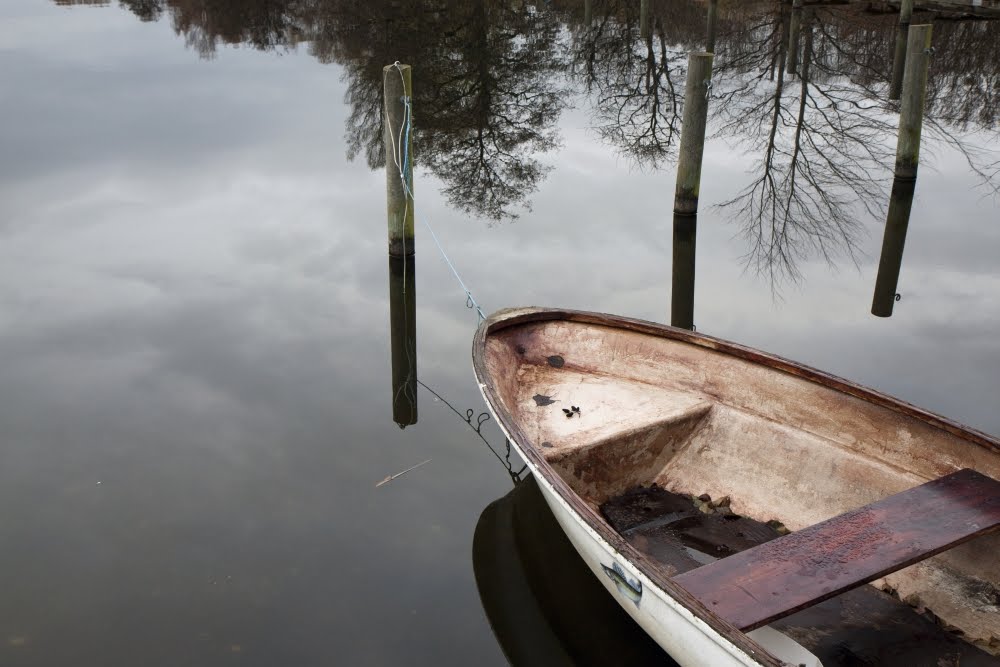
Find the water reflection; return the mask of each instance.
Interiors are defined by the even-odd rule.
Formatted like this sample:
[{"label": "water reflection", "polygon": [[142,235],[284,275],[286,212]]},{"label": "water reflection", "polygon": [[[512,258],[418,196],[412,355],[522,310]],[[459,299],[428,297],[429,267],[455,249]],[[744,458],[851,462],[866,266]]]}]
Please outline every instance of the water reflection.
[{"label": "water reflection", "polygon": [[352,110],[346,131],[350,156],[363,155],[371,169],[385,164],[382,134],[381,66],[396,60],[414,65],[414,159],[444,183],[443,192],[452,206],[467,213],[497,220],[516,217],[549,169],[538,158],[557,146],[556,125],[564,104],[559,83],[553,76],[562,68],[556,52],[558,25],[548,11],[514,7],[500,1],[465,3],[453,0],[432,11],[421,5],[390,6],[372,2],[350,12],[348,21],[332,5],[323,5],[325,20],[315,27],[323,37],[311,47],[321,59],[343,64],[348,87],[347,100]]},{"label": "water reflection", "polygon": [[[815,255],[832,262],[842,255],[854,260],[867,221],[882,217],[884,196],[883,182],[892,171],[896,117],[886,100],[893,26],[885,17],[865,15],[854,8],[817,6],[803,8],[801,22],[787,3],[779,7],[762,5],[728,16],[727,31],[721,38],[716,82],[719,131],[756,158],[749,182],[738,195],[719,204],[739,226],[748,243],[747,264],[776,281],[799,276],[799,262]],[[973,140],[963,134],[968,130],[996,134],[996,128],[989,116],[981,116],[982,123],[973,129],[969,109],[960,114],[946,99],[931,92],[928,99],[925,140],[929,148],[948,146],[960,152],[978,177],[989,181],[988,160],[976,146],[991,138]],[[952,56],[966,30],[959,22],[943,24],[942,36],[935,35],[935,46]],[[968,92],[967,106],[981,109],[974,90]],[[795,71],[794,60],[800,62],[798,81],[786,79],[786,72]],[[948,76],[940,69],[932,77],[939,88]],[[1000,24],[987,23],[994,36]],[[991,69],[1000,68],[998,56]]]},{"label": "water reflection", "polygon": [[[415,150],[418,163],[442,181],[445,197],[459,211],[495,220],[513,218],[526,208],[549,170],[543,157],[560,143],[556,123],[569,100],[570,82],[579,86],[589,100],[592,126],[601,137],[640,167],[661,168],[674,162],[681,125],[680,109],[687,52],[708,45],[717,53],[712,119],[716,132],[753,159],[749,180],[737,194],[718,204],[747,240],[745,262],[774,281],[800,277],[799,262],[812,257],[854,259],[867,222],[882,218],[896,118],[889,101],[899,15],[839,4],[782,2],[589,0],[540,4],[446,0],[434,5],[387,2],[248,0],[237,5],[219,0],[120,0],[143,21],[168,17],[174,28],[203,57],[213,57],[219,44],[248,44],[260,50],[281,50],[304,44],[318,60],[343,65],[350,113],[345,130],[349,154],[378,169],[385,163],[380,68],[397,60],[415,65]],[[980,182],[996,189],[998,157],[982,149],[997,137],[1000,81],[1000,21],[937,20],[934,63],[928,87],[926,143],[959,150]],[[919,4],[912,21],[962,18],[963,14],[921,10]]]},{"label": "water reflection", "polygon": [[673,219],[673,246],[672,269],[671,315],[670,322],[672,326],[694,330],[694,304],[696,257],[697,215],[684,215],[675,213]]},{"label": "water reflection", "polygon": [[[572,70],[591,98],[593,127],[606,142],[641,168],[659,168],[671,163],[676,157],[682,122],[682,109],[688,52],[700,49],[698,36],[706,34],[706,21],[709,20],[707,41],[711,42],[714,25],[711,15],[706,20],[705,8],[700,2],[654,2],[651,7],[624,0],[607,0],[598,4],[599,18],[585,30],[575,33],[570,44]],[[645,18],[641,12],[647,6]]]},{"label": "water reflection", "polygon": [[554,518],[533,477],[529,476],[505,496],[486,507],[477,524],[473,541],[473,566],[482,604],[498,642],[512,665],[676,665],[621,608],[582,561]]},{"label": "water reflection", "polygon": [[415,268],[415,259],[412,255],[407,257],[389,257],[390,313],[390,333],[392,380],[392,407],[393,421],[401,428],[417,423],[417,378]]},{"label": "water reflection", "polygon": [[894,179],[885,227],[882,247],[871,310],[872,314],[881,317],[891,317],[895,303],[899,296],[897,292],[898,279],[900,272],[904,246],[910,217],[916,182],[912,179]]},{"label": "water reflection", "polygon": [[[312,53],[331,58],[370,11],[363,3],[287,3],[307,41],[288,57],[220,47],[217,61],[201,63],[174,33],[170,2],[140,3],[159,24],[145,25],[115,2],[93,11],[28,0],[0,2],[5,45],[1,105],[13,123],[1,141],[4,155],[0,378],[0,501],[6,549],[1,567],[0,665],[143,664],[503,664],[475,590],[468,550],[480,509],[507,490],[509,477],[466,429],[466,408],[482,407],[468,367],[468,341],[476,316],[461,308],[444,263],[422,254],[420,379],[459,407],[459,419],[419,384],[420,424],[402,432],[389,420],[390,364],[381,174],[369,174],[362,155],[348,165],[337,143],[348,114],[340,65],[320,67]],[[815,278],[808,291],[776,308],[753,281],[741,281],[729,230],[703,206],[700,231],[698,328],[798,358],[996,432],[998,337],[995,243],[989,208],[960,200],[962,167],[949,163],[943,174],[923,170],[922,197],[906,246],[909,271],[920,270],[922,284],[907,308],[885,328],[865,323],[874,275]],[[427,216],[483,302],[495,306],[534,301],[666,319],[669,173],[629,175],[587,132],[589,99],[580,92],[560,120],[569,145],[536,198],[545,212],[527,223],[486,230],[457,216]],[[206,35],[226,23],[220,12],[254,18],[256,3],[183,0],[189,20],[203,21]],[[553,0],[556,24],[576,30],[577,5]],[[432,457],[434,461],[377,490],[374,482]],[[735,178],[708,173],[714,192],[733,192]],[[489,424],[484,429],[506,466],[503,437]],[[672,5],[680,12],[694,3],[653,1],[652,17]],[[560,33],[555,60],[569,53],[570,36]],[[602,0],[592,0],[594,22],[606,14]],[[426,178],[416,192],[427,195],[438,183]],[[442,209],[425,195],[422,215]],[[720,0],[720,24],[733,3]]]},{"label": "water reflection", "polygon": [[853,259],[863,230],[864,216],[879,217],[882,189],[879,180],[890,170],[893,153],[884,138],[894,136],[895,122],[880,110],[882,103],[874,91],[853,83],[845,69],[833,13],[806,7],[800,23],[802,49],[798,80],[788,74],[791,10],[746,17],[758,40],[734,44],[721,56],[716,85],[720,132],[756,157],[749,182],[736,196],[719,204],[740,228],[747,241],[747,263],[773,280],[799,277],[798,262],[816,254],[830,261],[845,254]]}]

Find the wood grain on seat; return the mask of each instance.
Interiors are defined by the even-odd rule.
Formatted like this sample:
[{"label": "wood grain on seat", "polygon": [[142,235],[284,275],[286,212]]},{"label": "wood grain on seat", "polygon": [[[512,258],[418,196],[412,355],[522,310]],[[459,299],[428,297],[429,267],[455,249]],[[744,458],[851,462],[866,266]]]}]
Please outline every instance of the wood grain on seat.
[{"label": "wood grain on seat", "polygon": [[691,593],[715,613],[746,632],[939,553],[1000,526],[1000,482],[970,469],[964,469],[761,545],[674,577],[674,581]]}]

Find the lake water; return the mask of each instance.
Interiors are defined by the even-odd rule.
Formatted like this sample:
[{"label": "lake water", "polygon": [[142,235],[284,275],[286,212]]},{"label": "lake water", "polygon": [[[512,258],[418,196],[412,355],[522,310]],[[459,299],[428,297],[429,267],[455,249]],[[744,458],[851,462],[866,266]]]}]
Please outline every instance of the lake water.
[{"label": "lake water", "polygon": [[[610,312],[662,322],[670,320],[673,196],[687,53],[706,49],[705,3],[652,1],[644,31],[638,2],[352,2],[337,0],[5,0],[0,6],[0,468],[0,661],[1,665],[499,665],[507,663],[484,610],[476,580],[503,582],[473,560],[473,535],[486,507],[512,489],[500,433],[487,421],[480,437],[471,428],[485,409],[472,375],[470,349],[478,317],[424,224],[430,224],[465,284],[486,313],[507,306],[546,305]],[[817,7],[802,18],[798,74],[785,74],[790,13],[780,3],[721,1],[701,194],[693,320],[698,330],[791,358],[884,391],[989,433],[1000,434],[1000,22],[918,11],[914,22],[935,22],[924,140],[892,318],[870,314],[891,186],[897,115],[887,96],[897,17],[852,7]],[[410,294],[416,293],[417,422],[402,429],[393,421],[384,161],[381,120],[382,67],[397,61],[413,65],[416,238]],[[570,594],[564,607],[593,604],[592,628],[622,628],[612,610]],[[638,645],[626,628],[608,635],[606,647]],[[429,459],[428,463],[379,487],[378,481]],[[564,649],[576,662],[601,651]]]}]

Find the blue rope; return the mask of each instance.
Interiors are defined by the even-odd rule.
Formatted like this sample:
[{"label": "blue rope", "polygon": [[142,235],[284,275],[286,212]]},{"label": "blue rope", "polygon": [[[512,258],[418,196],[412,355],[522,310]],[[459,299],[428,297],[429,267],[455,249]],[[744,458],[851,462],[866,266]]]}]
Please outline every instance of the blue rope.
[{"label": "blue rope", "polygon": [[[416,201],[408,182],[412,177],[412,168],[409,163],[408,147],[412,123],[412,107],[410,98],[404,95],[403,100],[406,111],[404,115],[404,128],[402,128],[404,141],[402,148],[403,158],[402,164],[396,162],[404,190],[411,202]],[[434,231],[426,219],[420,216],[421,221],[429,232],[440,253],[465,293],[467,298],[466,306],[477,311],[479,321],[484,321],[486,317],[482,309],[464,282],[455,266],[445,251]],[[394,65],[402,77],[402,72],[397,61]],[[391,124],[389,127],[390,137],[393,137]]]}]

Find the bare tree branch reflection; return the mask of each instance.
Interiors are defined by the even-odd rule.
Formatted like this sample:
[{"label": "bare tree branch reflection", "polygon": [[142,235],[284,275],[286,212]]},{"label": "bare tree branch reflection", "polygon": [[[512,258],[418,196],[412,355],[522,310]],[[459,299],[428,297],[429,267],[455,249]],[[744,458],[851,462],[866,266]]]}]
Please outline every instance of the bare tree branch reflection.
[{"label": "bare tree branch reflection", "polygon": [[350,159],[362,157],[371,168],[382,168],[385,158],[382,142],[382,67],[397,60],[414,64],[414,144],[415,160],[443,182],[443,192],[453,207],[466,213],[493,219],[516,218],[518,209],[530,208],[530,198],[550,169],[540,159],[558,145],[557,121],[564,106],[564,92],[557,76],[564,68],[563,53],[556,40],[561,28],[553,12],[543,7],[492,0],[470,3],[454,0],[438,0],[426,3],[358,2],[351,0],[119,0],[141,18],[152,17],[168,9],[174,28],[203,57],[212,58],[219,44],[248,44],[260,50],[288,49],[309,41],[309,51],[321,61],[343,64],[350,113],[346,124],[347,152]]},{"label": "bare tree branch reflection", "polygon": [[798,279],[798,262],[816,254],[831,263],[842,254],[854,259],[863,229],[858,207],[869,216],[881,215],[883,190],[878,181],[890,171],[892,152],[887,139],[894,131],[894,126],[879,110],[880,102],[865,89],[852,84],[832,68],[843,59],[828,56],[837,49],[818,14],[809,8],[802,20],[801,74],[797,84],[786,80],[785,68],[789,38],[789,11],[760,16],[748,22],[760,38],[753,48],[737,48],[733,55],[725,54],[717,74],[719,134],[729,136],[748,153],[761,156],[752,169],[752,181],[733,198],[718,205],[731,211],[749,245],[746,257],[749,266],[770,278],[774,289],[783,278]]},{"label": "bare tree branch reflection", "polygon": [[[247,44],[262,50],[292,49],[303,42],[318,60],[342,64],[349,114],[345,128],[349,157],[379,169],[385,162],[382,144],[382,66],[398,60],[415,64],[415,148],[418,164],[441,180],[445,196],[458,210],[496,220],[517,216],[548,173],[543,158],[559,144],[556,125],[567,96],[561,75],[570,64],[591,97],[594,128],[605,141],[640,166],[656,168],[671,162],[678,142],[686,51],[702,49],[706,6],[698,0],[649,0],[653,28],[647,40],[640,37],[638,3],[630,0],[593,0],[589,22],[581,3],[562,0],[532,4],[488,0],[472,3],[450,0],[410,3],[376,0],[118,0],[144,21],[168,15],[175,29],[202,57],[211,57],[220,44]],[[790,3],[782,0],[720,0],[713,115],[716,132],[754,158],[749,185],[722,205],[750,241],[746,261],[775,282],[800,276],[797,264],[808,257],[854,257],[864,222],[882,217],[895,146],[896,110],[885,101],[896,26],[896,14],[879,13],[879,4],[807,3],[811,17],[801,35],[801,77],[786,74]],[[1000,21],[960,20],[942,11],[917,11],[914,22],[933,21],[936,53],[930,72],[924,129],[923,154],[946,148],[961,154],[978,180],[994,193],[1000,192],[1000,161],[995,150],[1000,119]]]},{"label": "bare tree branch reflection", "polygon": [[427,97],[418,98],[422,111],[417,123],[417,151],[431,171],[445,182],[444,192],[455,209],[495,219],[516,216],[515,207],[529,207],[529,198],[549,169],[537,158],[558,146],[557,121],[565,103],[557,76],[563,66],[555,45],[559,25],[543,10],[514,9],[508,3],[498,2],[458,3],[448,14],[461,20],[445,38],[434,63]]},{"label": "bare tree branch reflection", "polygon": [[351,109],[346,128],[349,158],[362,155],[371,168],[382,168],[385,158],[382,142],[382,65],[398,60],[416,63],[414,92],[414,160],[444,182],[443,192],[452,206],[461,211],[495,220],[517,218],[517,208],[530,208],[530,198],[549,169],[538,158],[558,146],[557,121],[564,105],[561,87],[556,77],[563,67],[557,48],[558,23],[542,10],[516,9],[498,1],[469,4],[451,0],[435,6],[411,7],[408,14],[397,11],[391,21],[383,20],[381,9],[363,5],[348,21],[317,22],[323,29],[323,39],[312,44],[313,53],[323,60],[340,62],[345,66],[346,99]]},{"label": "bare tree branch reflection", "polygon": [[674,159],[681,129],[684,80],[687,60],[687,49],[678,40],[688,39],[687,30],[703,29],[704,19],[701,8],[691,3],[653,4],[652,32],[646,40],[640,37],[638,5],[626,0],[612,0],[601,7],[605,13],[596,24],[575,34],[571,48],[573,69],[580,74],[586,90],[593,94],[593,120],[599,136],[641,167],[656,167]]}]

